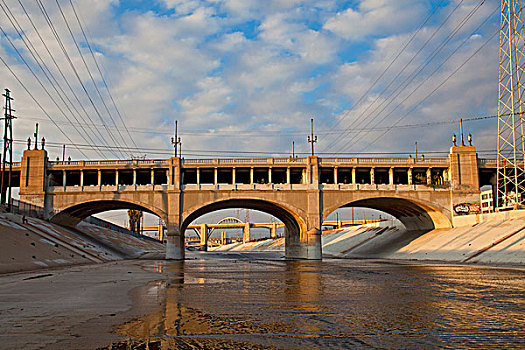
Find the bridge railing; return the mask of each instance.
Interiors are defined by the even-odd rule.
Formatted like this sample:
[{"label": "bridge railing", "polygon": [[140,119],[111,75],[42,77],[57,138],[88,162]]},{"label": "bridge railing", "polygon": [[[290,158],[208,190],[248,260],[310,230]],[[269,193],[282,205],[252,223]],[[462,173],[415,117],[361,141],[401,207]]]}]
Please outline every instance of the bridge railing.
[{"label": "bridge railing", "polygon": [[320,158],[321,164],[339,164],[343,163],[350,164],[404,164],[408,164],[412,165],[417,164],[442,164],[446,165],[450,162],[448,158],[417,158],[419,159],[411,158]]},{"label": "bridge railing", "polygon": [[84,166],[87,165],[147,165],[161,165],[170,163],[167,159],[144,160],[139,160],[136,159],[132,160],[89,160],[67,161],[48,161],[49,166],[60,165]]},{"label": "bridge railing", "polygon": [[293,158],[290,157],[286,158],[229,158],[221,159],[223,158],[205,159],[182,159],[182,164],[192,165],[207,164],[264,164],[287,163],[306,163],[306,158]]}]

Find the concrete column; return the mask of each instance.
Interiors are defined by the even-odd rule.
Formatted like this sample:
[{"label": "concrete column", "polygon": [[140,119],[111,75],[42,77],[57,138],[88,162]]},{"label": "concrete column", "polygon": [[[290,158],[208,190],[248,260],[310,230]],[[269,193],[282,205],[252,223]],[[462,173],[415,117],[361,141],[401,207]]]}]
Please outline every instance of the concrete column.
[{"label": "concrete column", "polygon": [[426,177],[428,186],[429,185],[432,183],[431,171],[431,168],[427,168]]},{"label": "concrete column", "polygon": [[136,185],[137,172],[136,169],[133,169],[133,185]]},{"label": "concrete column", "polygon": [[226,233],[225,231],[221,231],[221,245],[225,245],[226,243]]},{"label": "concrete column", "polygon": [[272,182],[272,168],[270,168],[272,167],[268,168],[268,183],[271,184]]},{"label": "concrete column", "polygon": [[117,187],[118,190],[119,178],[119,172],[117,168],[115,171],[115,184]]},{"label": "concrete column", "polygon": [[196,171],[197,185],[200,185],[200,168],[197,168]]},{"label": "concrete column", "polygon": [[204,246],[204,250],[207,250],[207,246],[208,232],[207,224],[201,224],[200,227],[200,243],[203,248]]},{"label": "concrete column", "polygon": [[317,156],[308,156],[307,163],[307,184],[310,186],[314,188],[318,188],[319,186],[319,160]]},{"label": "concrete column", "polygon": [[408,184],[411,185],[413,184],[412,177],[412,168],[409,168],[407,173],[408,179]]},{"label": "concrete column", "polygon": [[232,184],[235,185],[236,183],[236,168],[233,168],[232,171]]},{"label": "concrete column", "polygon": [[184,238],[180,231],[179,225],[175,223],[168,223],[167,227],[166,246],[166,259],[171,260],[184,260],[185,255],[184,248]]},{"label": "concrete column", "polygon": [[394,169],[392,166],[389,170],[389,184],[392,185],[394,184]]},{"label": "concrete column", "polygon": [[476,148],[473,146],[451,146],[449,156],[450,168],[449,179],[453,190],[464,190],[479,191],[479,175],[478,162]]},{"label": "concrete column", "polygon": [[80,170],[80,186],[82,190],[84,186],[84,174],[83,170]]},{"label": "concrete column", "polygon": [[308,190],[306,196],[307,199],[306,214],[303,218],[305,225],[295,230],[289,226],[285,230],[285,257],[289,259],[322,260],[321,232],[322,218],[322,195],[320,189]]},{"label": "concrete column", "polygon": [[151,185],[154,185],[154,169],[150,169],[150,181]]},{"label": "concrete column", "polygon": [[214,168],[214,185],[217,185],[218,183],[218,169],[216,168]]},{"label": "concrete column", "polygon": [[356,184],[356,168],[354,168],[356,167],[352,168],[352,184]]},{"label": "concrete column", "polygon": [[373,166],[370,171],[370,182],[371,184],[375,184],[375,169]]},{"label": "concrete column", "polygon": [[291,170],[289,166],[287,169],[286,176],[287,185],[288,184],[292,183],[291,182]]},{"label": "concrete column", "polygon": [[167,181],[166,184],[169,185],[170,181],[170,172],[168,168],[166,171],[166,177]]},{"label": "concrete column", "polygon": [[254,182],[254,171],[253,167],[251,168],[250,169],[250,184],[253,184]]},{"label": "concrete column", "polygon": [[100,169],[98,171],[98,184],[99,188],[100,188],[102,184],[101,181],[101,175],[102,173]]},{"label": "concrete column", "polygon": [[338,167],[334,167],[334,184],[338,184]]},{"label": "concrete column", "polygon": [[[63,171],[63,184],[64,190],[66,189],[66,185],[67,181],[66,171],[64,169]],[[99,172],[99,184],[100,182],[100,170]]]},{"label": "concrete column", "polygon": [[275,238],[277,237],[277,233],[276,231],[277,227],[277,223],[273,222],[271,228],[270,236],[271,238]]},{"label": "concrete column", "polygon": [[248,222],[244,224],[246,225],[245,226],[243,230],[243,244],[250,241],[250,223]]}]

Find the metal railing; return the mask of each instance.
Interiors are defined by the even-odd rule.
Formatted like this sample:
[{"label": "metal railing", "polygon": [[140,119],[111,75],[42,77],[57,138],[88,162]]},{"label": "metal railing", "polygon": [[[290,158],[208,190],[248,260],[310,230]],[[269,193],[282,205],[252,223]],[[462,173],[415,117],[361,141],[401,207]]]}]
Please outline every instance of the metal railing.
[{"label": "metal railing", "polygon": [[11,199],[10,212],[15,214],[24,215],[32,217],[35,217],[43,219],[45,216],[45,211],[43,207],[30,203],[24,202],[17,199]]}]

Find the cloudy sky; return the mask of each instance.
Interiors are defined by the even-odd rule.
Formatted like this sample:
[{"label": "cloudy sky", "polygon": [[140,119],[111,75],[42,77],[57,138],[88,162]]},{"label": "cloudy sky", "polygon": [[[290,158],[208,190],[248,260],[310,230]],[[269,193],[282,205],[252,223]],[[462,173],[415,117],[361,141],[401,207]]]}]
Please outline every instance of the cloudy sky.
[{"label": "cloudy sky", "polygon": [[[67,143],[67,154],[74,159],[127,158],[131,157],[166,158],[174,151],[170,142],[174,121],[178,120],[184,157],[287,156],[294,140],[297,152],[309,152],[307,140],[311,118],[315,118],[316,151],[326,154],[412,152],[416,140],[421,152],[447,152],[452,132],[459,132],[458,120],[494,115],[497,111],[499,0],[200,0],[0,0],[0,83],[12,91],[17,118],[14,122],[15,158],[19,157],[27,138],[33,134],[35,121],[40,124],[40,137],[45,135],[52,160],[61,154],[61,144]],[[465,130],[472,133],[478,150],[488,151],[496,149],[497,119],[487,118],[465,122]]]}]

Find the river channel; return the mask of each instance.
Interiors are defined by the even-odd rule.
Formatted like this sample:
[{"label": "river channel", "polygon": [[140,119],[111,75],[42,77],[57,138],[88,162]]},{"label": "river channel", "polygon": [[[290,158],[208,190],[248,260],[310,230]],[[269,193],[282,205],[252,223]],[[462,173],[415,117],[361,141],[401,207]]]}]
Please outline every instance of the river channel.
[{"label": "river channel", "polygon": [[524,270],[470,266],[406,263],[366,260],[326,260],[319,262],[273,260],[263,256],[225,254],[212,257],[208,255],[181,263],[161,262],[150,267],[162,271],[169,279],[156,285],[148,292],[162,295],[162,307],[156,312],[118,326],[115,332],[128,339],[105,348],[124,348],[132,344],[138,348],[148,343],[149,349],[188,348],[240,348],[327,349],[356,348],[389,349],[486,348],[521,348],[525,347]]},{"label": "river channel", "polygon": [[372,260],[325,259],[321,262],[281,260],[280,255],[260,253],[230,254],[190,252],[186,261],[140,260],[76,267],[60,270],[0,277],[2,302],[0,317],[3,327],[0,339],[6,348],[97,349],[326,349],[469,349],[473,348],[508,349],[525,347],[525,269],[517,267],[495,267]]}]

